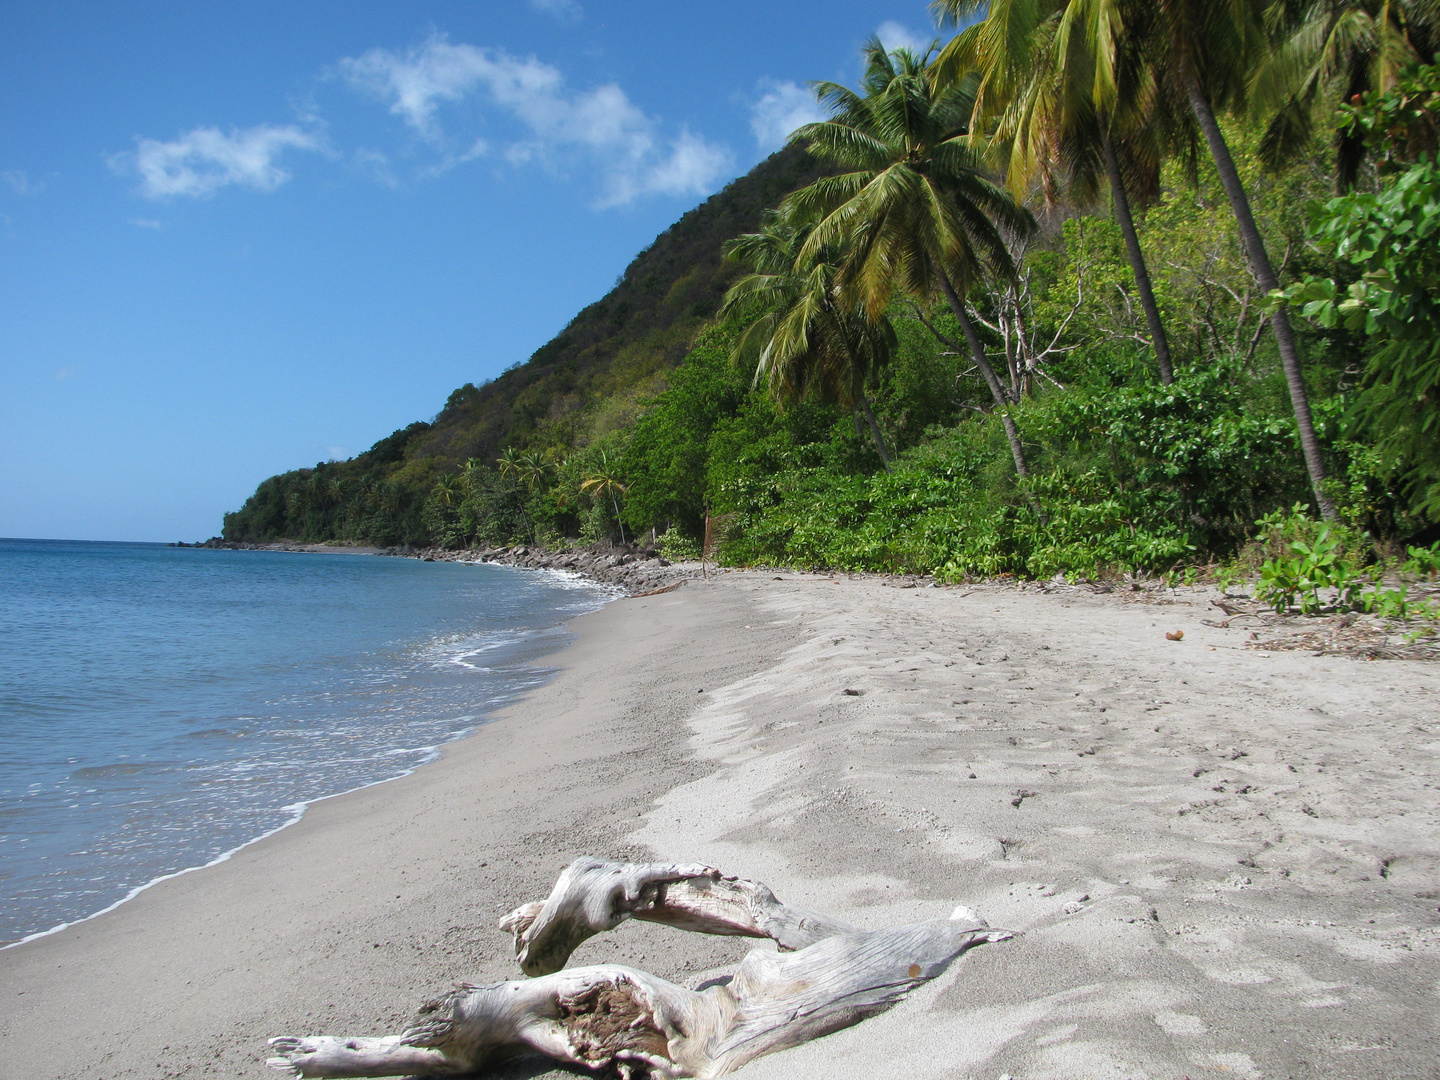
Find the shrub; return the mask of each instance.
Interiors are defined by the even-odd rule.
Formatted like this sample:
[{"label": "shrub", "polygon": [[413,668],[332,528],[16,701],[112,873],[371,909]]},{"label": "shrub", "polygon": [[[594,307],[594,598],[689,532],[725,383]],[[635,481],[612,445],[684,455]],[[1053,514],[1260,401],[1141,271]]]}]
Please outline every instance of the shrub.
[{"label": "shrub", "polygon": [[679,529],[673,527],[656,537],[656,548],[664,558],[673,561],[698,561],[701,557],[701,545],[699,541],[683,534]]}]

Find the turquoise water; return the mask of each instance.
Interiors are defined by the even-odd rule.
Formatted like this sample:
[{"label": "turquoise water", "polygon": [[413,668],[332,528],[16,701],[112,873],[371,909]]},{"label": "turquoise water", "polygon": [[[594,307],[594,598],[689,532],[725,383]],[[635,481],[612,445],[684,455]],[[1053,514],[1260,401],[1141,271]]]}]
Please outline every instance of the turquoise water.
[{"label": "turquoise water", "polygon": [[158,878],[208,863],[296,819],[305,802],[404,774],[433,757],[440,745],[470,731],[497,708],[548,676],[527,662],[562,645],[565,620],[603,604],[608,593],[563,574],[346,554],[211,551],[153,545],[0,539],[0,944],[96,914]]}]

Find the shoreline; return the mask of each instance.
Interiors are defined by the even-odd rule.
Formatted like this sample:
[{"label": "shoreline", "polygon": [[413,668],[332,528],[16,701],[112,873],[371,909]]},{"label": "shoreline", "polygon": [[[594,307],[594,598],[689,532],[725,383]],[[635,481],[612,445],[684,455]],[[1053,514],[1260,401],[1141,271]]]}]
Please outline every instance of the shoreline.
[{"label": "shoreline", "polygon": [[[222,864],[242,850],[261,842],[302,821],[309,808],[319,803],[399,780],[438,760],[448,746],[470,737],[495,718],[482,715],[474,725],[449,739],[417,749],[430,751],[422,760],[395,774],[364,782],[352,787],[275,807],[275,812],[289,815],[287,820],[248,839],[206,861],[163,873],[130,888],[124,895],[90,914],[35,931],[13,940],[0,942],[0,952],[42,939],[108,914],[152,888],[166,881]],[[578,577],[597,588],[596,600],[602,607],[625,594],[607,590],[603,584],[563,570],[553,570],[560,577]],[[528,637],[544,634],[557,627],[567,627],[577,616],[561,619],[551,626],[534,628],[509,643],[513,646]],[[540,667],[543,655],[525,666]],[[372,551],[351,551],[356,554],[375,554],[379,549]],[[293,550],[285,547],[272,550]]]},{"label": "shoreline", "polygon": [[703,576],[700,563],[673,563],[649,549],[616,548],[606,545],[560,550],[524,545],[462,549],[427,548],[423,549],[389,549],[379,554],[431,561],[446,561],[469,564],[493,563],[523,570],[548,570],[573,574],[597,584],[619,588],[626,595],[634,597],[674,588],[686,581]]},{"label": "shoreline", "polygon": [[492,563],[527,570],[552,570],[575,574],[596,584],[620,588],[626,595],[636,595],[674,586],[703,575],[700,563],[672,563],[651,549],[597,545],[582,548],[550,549],[533,545],[518,545],[456,549],[397,547],[373,547],[293,543],[287,540],[261,543],[222,541],[217,538],[200,543],[168,545],[196,549],[238,551],[272,551],[309,554],[355,554],[407,558],[430,562],[443,561],[471,564]]},{"label": "shoreline", "polygon": [[[455,818],[430,801],[437,790],[470,804],[491,802],[483,832],[490,843],[513,802],[495,803],[512,782],[488,761],[498,751],[522,773],[535,774],[553,794],[566,783],[554,770],[572,751],[531,741],[538,736],[532,710],[556,708],[565,716],[537,723],[567,745],[582,728],[592,737],[573,752],[588,761],[596,748],[626,737],[604,718],[624,720],[619,706],[597,717],[563,685],[568,677],[586,682],[610,667],[608,624],[615,602],[569,622],[577,640],[558,654],[534,659],[536,666],[562,665],[552,680],[508,706],[467,737],[444,745],[440,759],[399,778],[314,802],[299,822],[246,846],[221,863],[164,880],[107,914],[0,953],[0,984],[21,988],[0,1012],[0,1077],[159,1076],[262,1073],[266,1037],[301,1027],[314,999],[330,1001],[357,973],[375,967],[376,951],[395,932],[386,910],[424,878],[450,899],[437,929],[445,933],[489,890],[475,890],[475,877],[491,877],[497,857],[478,854],[456,866],[449,855],[452,843],[478,842],[464,824],[474,810]],[[217,1001],[198,1006],[185,986],[214,985],[262,965],[269,974],[245,992],[256,1016],[214,1062],[213,1034],[238,1022]],[[432,957],[394,973],[386,1010],[355,1022],[393,1024],[411,1012],[423,988],[437,988]],[[548,890],[551,871],[517,850],[502,887]],[[503,938],[491,929],[505,905],[497,901],[473,933],[501,950],[480,965],[496,980],[508,975]],[[375,848],[373,828],[405,835],[414,843],[389,846],[395,857],[383,867],[356,868],[351,855]],[[58,1046],[47,1020],[58,1012],[85,1015],[87,1025]],[[331,955],[326,938],[340,927],[373,926],[346,947],[346,959]],[[647,636],[673,656],[672,670],[705,671],[664,641],[658,626]],[[475,977],[477,964],[455,966],[449,980]],[[653,723],[646,723],[635,745],[654,746]],[[575,652],[591,654],[587,672],[574,671]],[[626,604],[675,602],[671,593]],[[150,987],[151,996],[119,991],[120,986]],[[568,820],[578,827],[594,821],[582,811]],[[624,818],[633,821],[636,794],[630,793]],[[295,868],[318,857],[321,865],[302,872]],[[652,775],[653,796],[663,787]],[[444,827],[426,827],[438,815]],[[297,964],[296,951],[311,954]]]},{"label": "shoreline", "polygon": [[[896,1010],[847,1031],[749,1065],[740,1076],[808,1079],[888,1070],[917,1077],[1236,1076],[1426,1076],[1440,1049],[1432,1024],[1440,972],[1437,694],[1435,665],[1249,649],[1246,629],[1207,625],[1202,600],[1131,604],[1074,590],[926,589],[878,579],[734,571],[660,595],[618,600],[574,621],[555,676],[409,776],[314,803],[302,820],[216,866],[161,883],[110,914],[0,954],[0,983],[17,989],[0,1015],[0,1078],[262,1075],[265,1036],[399,1031],[418,1001],[457,980],[485,982],[517,977],[498,915],[547,892],[559,868],[576,856],[701,860],[767,883],[784,899],[869,927],[940,916],[962,902],[1022,936],[980,949]],[[689,985],[747,952],[747,942],[680,935],[633,922],[582,947],[571,963],[622,962]],[[565,1077],[530,1063],[496,1075]]]},{"label": "shoreline", "polygon": [[223,864],[242,851],[264,841],[301,822],[309,808],[326,800],[338,798],[402,779],[438,759],[444,747],[470,737],[482,724],[456,738],[434,747],[434,754],[403,772],[338,792],[279,807],[278,811],[290,813],[290,818],[283,823],[224,852],[207,862],[190,866],[160,875],[130,889],[126,895],[92,914],[59,924],[49,929],[35,932],[10,942],[0,944],[0,953],[51,936],[109,914],[154,887],[171,880]]}]

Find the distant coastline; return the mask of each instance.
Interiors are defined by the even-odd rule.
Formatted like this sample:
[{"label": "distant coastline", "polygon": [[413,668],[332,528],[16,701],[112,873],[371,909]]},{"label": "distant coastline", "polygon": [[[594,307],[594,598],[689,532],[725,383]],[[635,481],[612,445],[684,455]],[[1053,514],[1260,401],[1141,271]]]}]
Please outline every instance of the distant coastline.
[{"label": "distant coastline", "polygon": [[220,537],[213,537],[208,540],[194,543],[179,541],[168,543],[168,547],[220,550],[240,550],[279,551],[297,553],[329,553],[374,555],[395,553],[396,549],[365,545],[358,545],[335,541],[316,543],[306,543],[282,540],[267,542],[250,542],[228,541]]}]

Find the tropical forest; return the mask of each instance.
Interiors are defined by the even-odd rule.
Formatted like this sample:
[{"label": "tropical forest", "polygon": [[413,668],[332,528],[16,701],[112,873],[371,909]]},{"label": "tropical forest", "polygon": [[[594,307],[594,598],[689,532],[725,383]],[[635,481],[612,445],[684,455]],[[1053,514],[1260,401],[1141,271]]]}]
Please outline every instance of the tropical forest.
[{"label": "tropical forest", "polygon": [[[435,416],[400,429],[357,456],[271,477],[223,525],[227,542],[299,541],[421,547],[649,545],[672,558],[694,557],[707,540],[721,563],[934,575],[939,580],[1194,574],[1266,559],[1271,584],[1293,596],[1340,567],[1435,571],[1440,546],[1440,0],[936,0],[936,43],[923,53],[869,42],[857,84],[813,83],[825,120],[799,127],[785,148],[686,215],[634,260],[615,287],[531,357],[488,383],[458,387]],[[1286,558],[1311,578],[1286,586]],[[1404,604],[1377,586],[1364,602]]]}]

